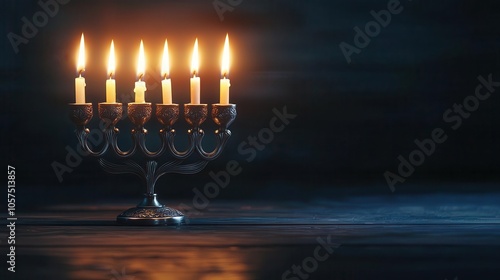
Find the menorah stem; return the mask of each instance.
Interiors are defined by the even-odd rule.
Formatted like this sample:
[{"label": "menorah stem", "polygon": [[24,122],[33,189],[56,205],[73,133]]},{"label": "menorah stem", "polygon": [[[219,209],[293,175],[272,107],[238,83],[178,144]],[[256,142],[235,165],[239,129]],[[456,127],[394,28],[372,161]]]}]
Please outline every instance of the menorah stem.
[{"label": "menorah stem", "polygon": [[156,174],[157,162],[155,161],[148,161],[146,165],[146,186],[147,184],[146,193],[148,195],[152,195],[156,192],[154,192],[155,184],[158,178],[157,178]]},{"label": "menorah stem", "polygon": [[146,178],[146,193],[144,193],[144,197],[142,201],[137,205],[137,208],[151,208],[149,207],[158,208],[162,208],[165,206],[157,200],[157,195],[155,192],[155,185],[158,178],[156,171],[158,165],[156,161],[148,161],[146,165],[145,180]]},{"label": "menorah stem", "polygon": [[163,205],[157,200],[157,196],[158,195],[154,194],[145,193],[142,202],[137,205],[137,207],[163,207]]},{"label": "menorah stem", "polygon": [[144,195],[143,199],[136,207],[126,210],[117,217],[117,221],[122,224],[131,225],[177,225],[184,222],[184,215],[179,211],[175,209],[167,207],[160,203],[157,199],[157,195],[154,191],[156,182],[161,175],[157,171],[158,162],[151,160],[146,162],[146,170],[142,169],[146,182],[146,192]]}]

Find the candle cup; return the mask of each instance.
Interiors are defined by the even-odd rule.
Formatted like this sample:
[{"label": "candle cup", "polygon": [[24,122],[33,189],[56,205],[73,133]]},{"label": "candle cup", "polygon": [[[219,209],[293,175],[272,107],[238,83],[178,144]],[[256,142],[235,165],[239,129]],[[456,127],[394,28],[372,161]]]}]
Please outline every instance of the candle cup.
[{"label": "candle cup", "polygon": [[98,106],[99,118],[105,122],[107,129],[109,126],[113,127],[116,125],[119,120],[121,120],[123,112],[123,108],[122,103],[99,103]]},{"label": "candle cup", "polygon": [[184,114],[186,122],[192,127],[196,129],[198,129],[201,124],[206,120],[208,113],[207,104],[185,104],[184,107]]},{"label": "candle cup", "polygon": [[157,104],[156,107],[156,116],[158,120],[162,125],[164,130],[165,129],[170,130],[175,123],[178,119],[179,115],[179,105],[177,104]]},{"label": "candle cup", "polygon": [[227,129],[233,122],[236,118],[237,115],[236,106],[235,104],[212,104],[211,116],[215,124],[219,125],[219,130],[218,132],[226,131]]},{"label": "candle cup", "polygon": [[93,110],[92,103],[71,103],[69,104],[70,108],[69,116],[72,122],[78,127],[84,128],[85,125],[92,119],[93,115]]},{"label": "candle cup", "polygon": [[143,127],[146,122],[150,119],[152,112],[152,107],[151,103],[129,103],[128,106],[128,116],[131,121],[135,126],[135,128],[132,132],[141,131],[145,133],[147,132]]}]

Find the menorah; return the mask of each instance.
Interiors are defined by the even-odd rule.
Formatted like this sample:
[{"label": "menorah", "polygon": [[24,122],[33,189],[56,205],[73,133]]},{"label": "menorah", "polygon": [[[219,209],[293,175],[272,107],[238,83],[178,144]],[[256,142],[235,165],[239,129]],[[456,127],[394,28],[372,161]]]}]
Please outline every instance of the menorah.
[{"label": "menorah", "polygon": [[[150,120],[152,113],[152,103],[128,103],[127,114],[133,125],[131,132],[132,144],[129,150],[123,151],[118,144],[119,129],[115,125],[122,119],[123,111],[123,103],[98,103],[98,115],[105,125],[103,129],[104,143],[98,147],[89,146],[89,137],[90,131],[86,126],[93,117],[93,103],[71,103],[70,108],[70,118],[76,126],[76,133],[78,140],[84,151],[95,157],[100,157],[99,162],[103,169],[109,173],[118,174],[131,173],[143,178],[146,183],[146,191],[143,199],[137,206],[124,211],[117,218],[117,223],[129,225],[177,225],[184,222],[184,214],[179,210],[162,205],[158,200],[155,191],[155,185],[159,178],[167,173],[194,174],[203,170],[209,161],[216,159],[222,152],[231,134],[228,128],[237,116],[235,104],[211,104],[211,118],[219,128],[215,131],[216,143],[214,150],[208,152],[203,149],[202,142],[205,133],[200,127],[207,117],[208,113],[208,104],[184,104],[184,119],[190,127],[187,131],[188,137],[188,144],[186,150],[180,151],[174,146],[176,132],[173,127],[179,117],[179,104],[156,104],[155,116],[162,127],[159,131],[162,146],[156,151],[152,151],[147,148],[146,141],[147,130],[143,126]],[[111,149],[114,156],[119,159],[122,163],[115,163],[102,158]],[[193,162],[186,162],[196,150],[199,158]]]}]

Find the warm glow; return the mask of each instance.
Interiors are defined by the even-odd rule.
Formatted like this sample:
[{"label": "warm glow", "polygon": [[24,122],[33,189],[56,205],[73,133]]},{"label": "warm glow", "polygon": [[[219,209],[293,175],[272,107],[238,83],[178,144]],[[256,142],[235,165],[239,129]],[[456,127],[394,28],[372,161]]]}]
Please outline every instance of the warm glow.
[{"label": "warm glow", "polygon": [[161,76],[164,78],[168,78],[170,69],[169,66],[169,62],[168,45],[167,40],[165,40],[163,55],[162,63],[161,68]]},{"label": "warm glow", "polygon": [[222,61],[221,74],[222,77],[225,78],[227,77],[229,73],[230,59],[229,43],[228,34],[226,34],[225,44],[224,45]]},{"label": "warm glow", "polygon": [[199,63],[198,44],[198,40],[196,39],[195,41],[192,58],[191,65],[191,72],[193,76],[197,76],[195,75],[198,74],[199,68]]},{"label": "warm glow", "polygon": [[138,79],[141,80],[142,78],[145,74],[145,58],[143,42],[141,39],[140,47],[138,63],[137,72]]},{"label": "warm glow", "polygon": [[110,46],[110,49],[108,63],[108,77],[111,78],[112,78],[115,73],[116,65],[114,48],[114,44],[113,39]]},{"label": "warm glow", "polygon": [[81,77],[81,73],[85,71],[85,51],[84,40],[84,36],[82,32],[78,57],[77,64],[77,72]]}]

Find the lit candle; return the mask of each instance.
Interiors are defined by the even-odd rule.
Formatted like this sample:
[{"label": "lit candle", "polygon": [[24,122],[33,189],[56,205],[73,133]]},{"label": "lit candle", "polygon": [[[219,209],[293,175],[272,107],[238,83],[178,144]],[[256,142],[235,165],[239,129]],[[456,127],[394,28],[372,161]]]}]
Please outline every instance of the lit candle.
[{"label": "lit candle", "polygon": [[229,104],[229,93],[230,81],[228,77],[229,73],[229,55],[230,57],[229,50],[229,42],[228,35],[226,35],[222,59],[221,75],[222,77],[220,81],[220,104],[226,105]]},{"label": "lit candle", "polygon": [[199,69],[199,63],[198,44],[198,40],[196,39],[195,41],[192,58],[191,65],[191,74],[193,75],[191,79],[190,80],[190,88],[191,104],[200,104],[200,77],[197,77],[197,76]]},{"label": "lit candle", "polygon": [[116,64],[115,62],[114,43],[112,39],[110,50],[108,62],[108,75],[109,79],[106,82],[106,102],[109,103],[116,103],[116,82],[114,78],[113,80],[113,76],[115,73]]},{"label": "lit candle", "polygon": [[163,56],[161,70],[161,76],[164,78],[161,83],[162,83],[162,94],[163,104],[172,104],[172,97],[171,80],[169,77],[169,62],[168,45],[167,40],[165,40]]},{"label": "lit candle", "polygon": [[82,33],[79,52],[77,62],[77,72],[79,76],[79,77],[75,78],[75,96],[76,102],[74,103],[78,103],[80,104],[85,103],[85,80],[86,79],[81,76],[82,74],[85,70],[85,56],[84,37],[83,33]]},{"label": "lit candle", "polygon": [[144,76],[145,72],[145,59],[143,42],[141,39],[140,47],[138,63],[137,72],[138,80],[135,84],[134,93],[135,91],[135,102],[138,103],[145,103],[145,97],[146,85],[144,81],[142,81],[142,77]]}]

